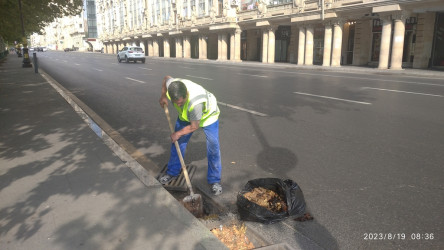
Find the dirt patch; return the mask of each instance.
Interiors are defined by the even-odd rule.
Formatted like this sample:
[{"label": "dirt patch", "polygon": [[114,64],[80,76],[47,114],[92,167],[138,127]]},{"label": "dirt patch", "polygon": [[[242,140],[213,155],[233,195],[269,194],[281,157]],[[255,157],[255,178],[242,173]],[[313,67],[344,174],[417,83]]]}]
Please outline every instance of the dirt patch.
[{"label": "dirt patch", "polygon": [[239,226],[237,225],[221,226],[217,228],[212,229],[211,231],[216,237],[230,249],[235,250],[254,249],[255,247],[253,244],[248,238],[246,234],[247,229],[245,225],[243,224]]}]

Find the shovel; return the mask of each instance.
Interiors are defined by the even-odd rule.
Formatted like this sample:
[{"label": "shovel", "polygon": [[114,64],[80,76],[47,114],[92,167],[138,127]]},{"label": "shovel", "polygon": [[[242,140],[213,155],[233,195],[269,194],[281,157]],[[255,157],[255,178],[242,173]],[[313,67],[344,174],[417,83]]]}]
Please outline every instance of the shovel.
[{"label": "shovel", "polygon": [[[182,202],[182,203],[186,209],[192,213],[196,218],[202,217],[203,213],[203,202],[202,198],[200,194],[195,194],[193,191],[191,183],[186,166],[181,153],[179,145],[177,141],[174,142],[180,161],[182,169],[182,170],[184,174],[187,186],[190,192],[190,195],[185,197]],[[174,129],[172,123],[170,119],[169,111],[167,105],[164,105],[164,109],[169,125],[171,133],[174,133]]]}]

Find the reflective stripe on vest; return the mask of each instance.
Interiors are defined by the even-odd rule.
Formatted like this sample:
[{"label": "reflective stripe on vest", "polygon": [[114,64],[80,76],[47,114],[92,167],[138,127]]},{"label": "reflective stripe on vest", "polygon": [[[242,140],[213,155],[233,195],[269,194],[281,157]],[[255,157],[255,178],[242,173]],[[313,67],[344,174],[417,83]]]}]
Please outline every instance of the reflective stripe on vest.
[{"label": "reflective stripe on vest", "polygon": [[[174,103],[173,102],[174,106],[178,112],[180,120],[190,122],[188,116],[188,112],[192,111],[196,105],[202,103],[203,105],[203,112],[202,117],[200,121],[200,127],[204,127],[212,124],[217,121],[220,111],[217,105],[217,101],[214,95],[206,90],[201,86],[189,80],[177,78],[175,78],[173,82],[175,81],[179,81],[184,83],[187,89],[188,93],[188,97],[182,108]],[[168,91],[166,96],[171,100]]]}]

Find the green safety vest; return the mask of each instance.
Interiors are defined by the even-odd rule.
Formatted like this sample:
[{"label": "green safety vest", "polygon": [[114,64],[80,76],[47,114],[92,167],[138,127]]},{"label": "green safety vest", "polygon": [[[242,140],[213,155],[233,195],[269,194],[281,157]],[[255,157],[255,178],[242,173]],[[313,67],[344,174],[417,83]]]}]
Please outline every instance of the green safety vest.
[{"label": "green safety vest", "polygon": [[[216,97],[211,93],[207,91],[201,86],[189,80],[176,78],[172,81],[179,81],[185,84],[188,92],[188,98],[182,107],[179,107],[177,104],[173,103],[174,106],[178,112],[180,120],[190,122],[188,116],[188,112],[191,112],[197,104],[203,103],[203,114],[201,118],[199,126],[202,127],[208,126],[217,121],[220,113],[217,103]],[[167,96],[170,101],[171,99],[167,90]]]}]

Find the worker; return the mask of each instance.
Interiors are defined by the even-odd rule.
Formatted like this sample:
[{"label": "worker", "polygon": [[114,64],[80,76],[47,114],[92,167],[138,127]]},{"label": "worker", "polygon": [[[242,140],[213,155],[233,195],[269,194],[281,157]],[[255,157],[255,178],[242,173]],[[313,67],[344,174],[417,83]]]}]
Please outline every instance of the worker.
[{"label": "worker", "polygon": [[201,86],[189,80],[165,76],[162,85],[162,92],[159,101],[161,108],[168,104],[168,99],[172,102],[178,113],[178,117],[175,126],[175,132],[170,135],[172,142],[170,156],[166,173],[160,176],[158,180],[162,185],[166,185],[179,176],[181,169],[180,160],[173,142],[178,141],[182,155],[185,156],[186,146],[194,131],[201,127],[206,135],[207,153],[208,166],[207,175],[207,180],[211,187],[211,190],[214,195],[219,195],[222,193],[221,178],[221,169],[222,171],[221,161],[219,139],[219,123],[218,119],[220,112],[217,103],[216,97]]}]

